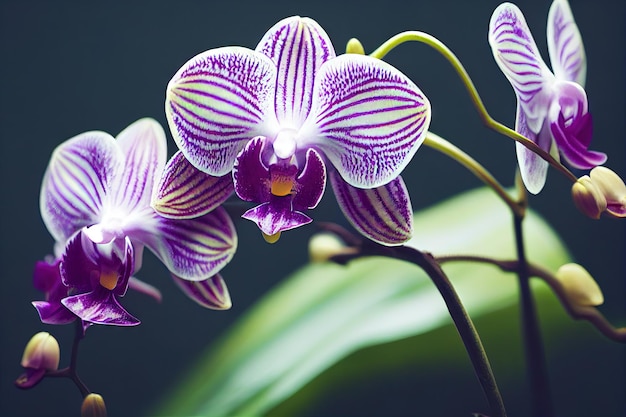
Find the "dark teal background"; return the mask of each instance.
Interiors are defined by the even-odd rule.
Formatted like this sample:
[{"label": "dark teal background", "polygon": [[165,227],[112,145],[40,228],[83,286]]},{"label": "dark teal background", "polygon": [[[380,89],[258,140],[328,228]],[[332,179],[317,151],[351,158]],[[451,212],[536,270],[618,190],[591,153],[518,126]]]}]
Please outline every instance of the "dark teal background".
[{"label": "dark teal background", "polygon": [[[86,130],[103,130],[115,135],[138,118],[152,116],[165,126],[164,93],[168,80],[187,59],[206,49],[229,45],[255,46],[267,29],[280,19],[295,14],[315,18],[329,34],[339,53],[351,37],[359,37],[368,53],[400,30],[425,30],[445,42],[462,60],[493,117],[513,127],[516,97],[493,60],[487,40],[488,19],[499,1],[247,1],[67,2],[0,1],[0,172],[2,184],[0,227],[1,288],[0,293],[0,416],[77,416],[81,397],[68,380],[46,380],[30,392],[19,391],[11,385],[20,372],[21,351],[32,334],[42,330],[52,332],[62,344],[62,366],[67,365],[72,328],[41,325],[30,302],[42,297],[31,285],[33,263],[52,251],[52,241],[40,218],[38,204],[40,183],[51,152],[61,142]],[[229,312],[206,311],[186,299],[171,282],[165,269],[149,254],[138,276],[159,287],[165,296],[161,305],[131,291],[123,300],[125,307],[144,322],[136,329],[93,327],[81,347],[78,370],[90,388],[104,395],[111,416],[135,416],[145,412],[172,386],[199,353],[228,328],[247,307],[307,259],[305,240],[316,230],[311,225],[285,234],[276,245],[267,245],[251,222],[239,220],[240,248],[232,263],[223,272],[235,304]],[[336,387],[334,394],[308,414],[320,416],[398,416],[407,415],[462,416],[485,406],[470,369],[447,368],[423,374],[417,369],[408,369]],[[596,128],[591,148],[609,153],[608,165],[625,177],[625,60],[624,1],[572,1],[571,5],[585,42],[588,59],[587,91]],[[484,128],[458,78],[444,59],[422,44],[407,44],[396,49],[386,59],[413,79],[431,100],[433,111],[431,129],[475,156],[505,184],[511,184],[516,162],[512,142]],[[559,416],[626,416],[624,348],[593,332],[591,337],[558,341],[548,335],[547,353]],[[602,311],[615,324],[626,325],[625,222],[606,219],[591,221],[575,210],[569,195],[570,184],[560,174],[551,170],[545,190],[529,204],[545,216],[568,243],[574,257],[594,275],[606,293]],[[480,183],[449,160],[428,149],[421,148],[404,174],[416,210]],[[526,384],[521,376],[495,375],[506,381],[502,391],[512,416],[528,416]],[[518,2],[546,59],[545,29],[549,1]],[[343,221],[331,192],[327,192],[320,207],[310,214],[317,220]],[[519,331],[515,322],[500,335],[506,340]],[[176,148],[168,132],[170,154]]]}]

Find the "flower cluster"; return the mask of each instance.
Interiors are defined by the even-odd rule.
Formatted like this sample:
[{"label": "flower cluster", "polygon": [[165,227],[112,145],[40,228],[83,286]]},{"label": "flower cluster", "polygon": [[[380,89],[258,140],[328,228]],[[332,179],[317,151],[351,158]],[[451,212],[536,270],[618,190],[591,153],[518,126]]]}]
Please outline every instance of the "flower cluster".
[{"label": "flower cluster", "polygon": [[[314,20],[295,16],[277,22],[262,38],[256,48],[226,47],[204,51],[183,64],[166,86],[165,109],[169,129],[178,149],[168,161],[166,134],[157,121],[146,117],[133,123],[115,137],[100,131],[83,132],[56,147],[44,176],[40,196],[41,217],[55,242],[53,255],[35,265],[34,286],[45,294],[45,300],[32,302],[44,324],[76,323],[82,337],[90,325],[134,326],[141,322],[123,307],[120,300],[130,288],[161,300],[161,291],[136,277],[141,270],[144,246],[154,254],[187,296],[205,308],[220,310],[231,308],[230,296],[220,272],[234,256],[238,242],[235,227],[223,205],[234,195],[251,206],[242,216],[256,224],[267,242],[276,242],[284,232],[313,222],[310,212],[319,204],[329,181],[338,204],[348,221],[367,239],[384,246],[399,246],[411,239],[413,213],[409,194],[401,174],[422,144],[426,143],[432,113],[428,99],[406,75],[382,60],[365,54],[360,44],[349,43],[349,53],[338,56],[328,36]],[[593,171],[576,182],[572,191],[576,205],[586,214],[597,219],[604,212],[617,217],[626,217],[626,187],[618,175],[601,166],[607,155],[588,149],[592,136],[592,121],[585,89],[586,61],[582,40],[566,0],[555,0],[549,12],[547,35],[552,72],[543,61],[520,9],[507,2],[495,9],[489,25],[489,41],[497,64],[512,85],[518,100],[514,135],[523,137],[516,146],[521,177],[527,190],[535,195],[543,189],[550,162],[568,172],[560,159],[573,168]],[[17,384],[27,389],[51,373],[60,376],[74,375],[75,369],[58,370],[59,346],[51,335],[40,333],[28,346],[22,364],[26,371]],[[576,268],[561,271],[563,285],[580,304],[595,306],[602,300],[601,292]],[[315,254],[323,260],[341,253],[354,255],[357,249],[317,240]],[[106,415],[103,398],[80,385],[85,398],[83,414]],[[453,156],[458,149],[446,148]],[[478,177],[490,178],[481,170]]]}]

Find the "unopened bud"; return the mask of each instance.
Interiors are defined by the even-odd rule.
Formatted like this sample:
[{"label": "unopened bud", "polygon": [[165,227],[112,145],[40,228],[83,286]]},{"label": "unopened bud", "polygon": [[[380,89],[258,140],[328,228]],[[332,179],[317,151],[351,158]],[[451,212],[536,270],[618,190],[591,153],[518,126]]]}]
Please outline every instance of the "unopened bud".
[{"label": "unopened bud", "polygon": [[81,408],[81,417],[107,417],[106,407],[103,399],[101,395],[94,393],[89,393],[84,399]]},{"label": "unopened bud", "polygon": [[355,38],[351,38],[348,42],[346,46],[346,53],[349,54],[354,54],[365,55],[364,47],[363,46],[359,40]]},{"label": "unopened bud", "polygon": [[41,332],[36,334],[31,338],[26,347],[23,354],[21,365],[25,368],[53,370],[57,370],[58,368],[60,357],[60,350],[58,342],[53,336],[46,332]]},{"label": "unopened bud", "polygon": [[603,166],[599,166],[591,170],[590,175],[591,180],[596,187],[602,192],[607,203],[606,212],[616,217],[626,217],[626,186],[621,178],[613,171]]},{"label": "unopened bud", "polygon": [[601,215],[607,208],[607,202],[601,189],[597,187],[589,176],[585,175],[578,179],[578,181],[573,185],[571,190],[573,199],[575,204],[580,211],[589,217],[595,219],[599,219]]},{"label": "unopened bud", "polygon": [[587,270],[580,265],[573,263],[562,265],[556,273],[556,277],[563,287],[569,300],[575,304],[581,306],[596,306],[600,305],[604,302],[604,298],[601,289]]},{"label": "unopened bud", "polygon": [[325,262],[334,256],[339,255],[353,253],[354,249],[346,246],[342,240],[332,233],[320,233],[311,237],[309,241],[309,257],[312,262]]},{"label": "unopened bud", "polygon": [[15,382],[16,386],[23,389],[27,389],[32,387],[39,383],[44,377],[47,371],[53,371],[58,369],[60,357],[60,351],[58,343],[55,338],[46,332],[40,332],[33,336],[28,343],[25,349],[22,357],[21,364],[25,369],[25,373],[19,376]]}]

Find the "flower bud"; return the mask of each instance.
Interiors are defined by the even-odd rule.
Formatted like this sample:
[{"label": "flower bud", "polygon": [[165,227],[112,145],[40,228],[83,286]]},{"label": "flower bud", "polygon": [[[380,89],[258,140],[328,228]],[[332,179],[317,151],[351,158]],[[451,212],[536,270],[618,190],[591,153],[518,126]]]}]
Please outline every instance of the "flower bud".
[{"label": "flower bud", "polygon": [[602,166],[598,166],[591,170],[590,175],[591,180],[596,187],[602,192],[607,203],[606,212],[616,217],[626,217],[626,186],[623,181],[614,171]]},{"label": "flower bud", "polygon": [[354,249],[346,246],[342,240],[332,233],[320,233],[311,237],[309,241],[309,259],[313,262],[325,262],[334,256],[344,254],[354,253]]},{"label": "flower bud", "polygon": [[33,336],[28,343],[24,351],[21,363],[26,372],[19,377],[15,382],[16,386],[23,389],[27,389],[33,387],[44,378],[46,371],[53,371],[58,369],[60,357],[60,352],[59,345],[55,338],[46,332],[40,332]]},{"label": "flower bud", "polygon": [[57,370],[58,368],[60,357],[60,350],[58,342],[53,336],[46,332],[40,332],[33,336],[28,343],[24,351],[21,364],[24,368],[51,370]]},{"label": "flower bud", "polygon": [[579,265],[571,262],[560,267],[556,274],[556,278],[562,285],[566,293],[568,299],[573,303],[580,306],[596,306],[600,305],[604,302],[604,298],[601,289],[593,278],[586,269]]},{"label": "flower bud", "polygon": [[607,208],[607,202],[602,191],[597,187],[589,176],[585,175],[578,179],[578,181],[573,185],[571,190],[573,199],[575,204],[580,211],[589,217],[595,219],[599,219],[601,215]]},{"label": "flower bud", "polygon": [[359,40],[355,38],[351,38],[348,42],[346,46],[346,53],[349,54],[354,54],[365,55],[364,47],[363,46]]},{"label": "flower bud", "polygon": [[107,417],[106,407],[103,399],[101,395],[94,393],[89,393],[84,399],[81,408],[81,417]]}]

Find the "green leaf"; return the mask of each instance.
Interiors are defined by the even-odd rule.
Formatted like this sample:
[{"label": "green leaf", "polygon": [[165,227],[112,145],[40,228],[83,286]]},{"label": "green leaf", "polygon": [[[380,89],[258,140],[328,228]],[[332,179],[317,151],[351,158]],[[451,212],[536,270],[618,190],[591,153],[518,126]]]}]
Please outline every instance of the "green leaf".
[{"label": "green leaf", "polygon": [[[426,333],[451,323],[447,310],[438,292],[423,271],[408,263],[382,258],[369,258],[351,262],[348,266],[329,264],[310,264],[297,271],[254,306],[194,368],[193,372],[156,413],[163,415],[196,415],[201,416],[262,415],[283,402],[320,374],[350,354],[362,348]],[[515,250],[511,214],[490,190],[478,189],[453,198],[415,215],[415,237],[408,245],[437,254],[472,254],[504,259],[515,259]],[[491,266],[468,263],[449,263],[444,266],[472,318],[498,311],[514,304],[517,298],[516,281]],[[532,262],[553,270],[569,260],[566,249],[548,225],[531,211],[524,223],[528,257]],[[445,360],[446,350],[431,352],[431,360]]]}]

